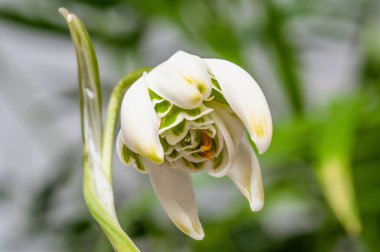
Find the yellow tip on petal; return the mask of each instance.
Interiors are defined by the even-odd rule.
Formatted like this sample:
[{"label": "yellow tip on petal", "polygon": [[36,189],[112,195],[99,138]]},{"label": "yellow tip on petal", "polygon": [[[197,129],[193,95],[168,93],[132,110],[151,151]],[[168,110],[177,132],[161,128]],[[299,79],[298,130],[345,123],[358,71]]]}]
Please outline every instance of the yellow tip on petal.
[{"label": "yellow tip on petal", "polygon": [[262,154],[268,149],[271,141],[272,131],[272,126],[267,124],[268,120],[265,116],[258,116],[250,115],[248,122],[249,127],[247,127],[249,134],[250,132],[251,140],[253,141],[257,148],[259,153]]},{"label": "yellow tip on petal", "polygon": [[252,211],[253,212],[257,212],[261,210],[263,208],[264,204],[264,194],[262,190],[257,194],[261,194],[259,195],[254,196],[256,197],[252,197],[249,199],[250,203],[250,207]]},{"label": "yellow tip on petal", "polygon": [[184,233],[196,240],[201,240],[205,237],[204,232],[202,227],[193,221],[185,214],[182,215],[180,219],[176,220],[173,219],[173,222],[177,227],[179,229]]},{"label": "yellow tip on petal", "polygon": [[265,127],[265,123],[263,122],[256,122],[253,126],[253,127],[252,131],[255,132],[256,136],[259,138],[265,137],[266,133]]},{"label": "yellow tip on petal", "polygon": [[147,158],[151,161],[157,164],[162,164],[164,161],[164,154],[162,153],[158,153],[154,147],[152,146],[150,149],[150,151],[144,155]]},{"label": "yellow tip on petal", "polygon": [[260,153],[264,153],[268,148],[270,144],[272,136],[272,120],[269,108],[264,94],[259,86],[253,78],[242,68],[228,61],[215,59],[204,59],[211,73],[215,78],[219,85],[224,97],[234,112],[242,121],[250,134],[252,139]]}]

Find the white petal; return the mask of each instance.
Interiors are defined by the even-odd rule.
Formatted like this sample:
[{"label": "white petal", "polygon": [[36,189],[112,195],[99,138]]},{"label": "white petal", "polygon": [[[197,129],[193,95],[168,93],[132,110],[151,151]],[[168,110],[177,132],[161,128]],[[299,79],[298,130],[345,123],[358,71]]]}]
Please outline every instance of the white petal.
[{"label": "white petal", "polygon": [[150,178],[155,191],[162,205],[169,217],[178,228],[186,234],[197,240],[201,240],[204,236],[204,232],[200,223],[194,194],[190,174],[184,171],[170,167],[167,163],[160,165],[155,165],[150,168]]},{"label": "white petal", "polygon": [[[186,120],[182,122],[184,126],[180,128],[177,127],[173,129],[173,128],[164,132],[160,135],[163,137],[165,137],[165,138],[169,144],[170,145],[174,145],[181,141],[188,133],[188,131],[190,127],[190,123]],[[173,130],[176,129],[176,131]]]},{"label": "white petal", "polygon": [[207,66],[203,60],[203,59],[195,55],[193,55],[183,51],[178,51],[171,57],[167,61],[170,66],[174,69],[181,75],[190,82],[195,85],[197,85],[198,90],[202,93],[203,99],[207,99],[210,95],[212,90],[212,84],[211,79],[209,75]]},{"label": "white petal", "polygon": [[149,96],[148,90],[145,81],[145,75],[132,85],[125,95],[123,99],[121,110],[121,122],[122,138],[129,149],[156,163],[162,163],[164,159],[164,153],[159,138],[159,121]]},{"label": "white petal", "polygon": [[221,87],[222,93],[234,112],[236,113],[243,122],[249,133],[253,141],[256,145],[260,153],[264,153],[268,148],[270,144],[272,136],[272,121],[270,111],[265,96],[256,82],[247,72],[238,66],[228,61],[216,59],[204,59],[207,65]]},{"label": "white petal", "polygon": [[236,150],[239,146],[241,141],[244,128],[244,126],[239,118],[236,117],[230,109],[226,109],[221,106],[215,106],[213,107],[216,113],[220,116],[227,128],[235,145]]},{"label": "white petal", "polygon": [[258,211],[262,209],[264,202],[264,194],[260,166],[257,158],[249,143],[247,138],[243,136],[237,157],[234,164],[230,170],[228,175],[230,178],[236,185],[242,193],[248,200],[252,211]]},{"label": "white petal", "polygon": [[124,143],[121,130],[120,129],[116,142],[116,149],[118,156],[122,162],[124,164],[128,166],[133,166],[138,172],[145,173],[149,172],[148,168],[150,168],[144,164],[149,162],[148,160],[129,150]]},{"label": "white petal", "polygon": [[[234,142],[232,138],[231,132],[230,132],[228,127],[226,124],[216,112],[213,112],[210,114],[214,121],[218,131],[220,131],[223,137],[224,141],[224,145],[223,152],[219,155],[223,155],[223,159],[222,164],[221,164],[216,168],[214,167],[210,168],[209,173],[212,176],[217,177],[221,177],[227,174],[229,170],[232,166],[235,160],[236,156],[236,150]],[[218,158],[216,158],[214,162],[218,163]]]},{"label": "white petal", "polygon": [[203,104],[202,103],[199,107],[193,110],[184,110],[176,108],[175,111],[172,111],[168,113],[165,117],[161,119],[161,121],[159,133],[160,135],[164,132],[176,126],[181,123],[184,119],[191,121],[198,119],[212,112],[214,110],[212,109],[207,107]]},{"label": "white petal", "polygon": [[147,81],[149,88],[162,97],[181,108],[188,109],[193,109],[201,105],[203,100],[209,97],[212,87],[211,80],[207,71],[207,67],[203,60],[199,57],[182,52],[178,52],[166,61],[154,68],[147,76]]}]

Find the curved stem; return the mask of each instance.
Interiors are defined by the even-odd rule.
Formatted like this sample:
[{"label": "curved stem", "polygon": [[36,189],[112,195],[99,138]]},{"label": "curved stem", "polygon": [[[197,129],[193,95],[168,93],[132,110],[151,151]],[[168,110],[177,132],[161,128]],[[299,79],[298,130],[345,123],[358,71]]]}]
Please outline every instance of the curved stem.
[{"label": "curved stem", "polygon": [[[112,167],[112,162],[115,130],[121,106],[122,99],[125,93],[132,84],[145,72],[149,72],[151,70],[148,68],[142,68],[131,73],[126,76],[117,84],[113,90],[109,100],[106,119],[105,126],[103,131],[102,146],[102,167]],[[111,182],[112,179],[112,169],[110,169],[105,171],[107,176]]]}]

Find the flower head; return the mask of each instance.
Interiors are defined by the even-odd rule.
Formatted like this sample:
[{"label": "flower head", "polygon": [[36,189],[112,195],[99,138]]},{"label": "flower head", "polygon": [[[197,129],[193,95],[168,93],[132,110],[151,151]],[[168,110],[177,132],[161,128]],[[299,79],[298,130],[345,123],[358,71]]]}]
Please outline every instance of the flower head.
[{"label": "flower head", "polygon": [[251,139],[260,154],[265,152],[270,145],[272,134],[272,119],[265,97],[259,86],[249,74],[238,66],[225,60],[215,59],[203,59],[185,52],[179,51],[166,61],[162,63],[136,81],[126,93],[123,100],[121,111],[121,128],[117,141],[118,155],[125,164],[134,166],[141,172],[148,173],[156,193],[167,214],[178,228],[195,239],[202,239],[204,235],[198,216],[190,174],[192,172],[207,171],[211,176],[218,177],[226,175],[230,178],[249,201],[252,211],[257,211],[262,208],[264,200],[263,188],[259,163],[250,143]]}]

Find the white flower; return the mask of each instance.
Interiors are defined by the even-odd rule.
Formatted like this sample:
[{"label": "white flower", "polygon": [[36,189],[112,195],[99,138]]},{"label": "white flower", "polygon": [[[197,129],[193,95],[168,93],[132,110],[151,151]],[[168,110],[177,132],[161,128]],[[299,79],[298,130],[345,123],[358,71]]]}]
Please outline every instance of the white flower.
[{"label": "white flower", "polygon": [[272,119],[265,96],[256,82],[248,73],[238,66],[228,61],[217,59],[203,59],[185,52],[179,51],[170,58],[136,81],[126,93],[123,100],[121,111],[121,128],[117,141],[117,151],[122,161],[128,165],[133,164],[139,171],[148,173],[156,193],[167,214],[178,228],[195,239],[202,239],[204,234],[198,215],[190,173],[204,171],[215,177],[228,176],[249,201],[252,211],[258,211],[263,207],[264,199],[263,188],[259,163],[248,138],[255,144],[259,153],[265,152],[270,145],[272,134]]}]

